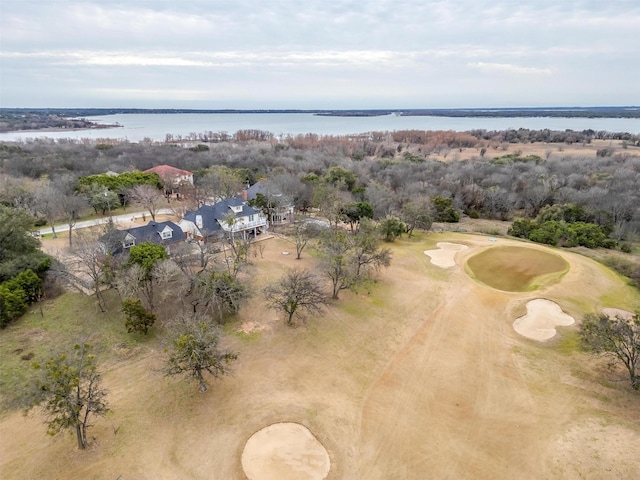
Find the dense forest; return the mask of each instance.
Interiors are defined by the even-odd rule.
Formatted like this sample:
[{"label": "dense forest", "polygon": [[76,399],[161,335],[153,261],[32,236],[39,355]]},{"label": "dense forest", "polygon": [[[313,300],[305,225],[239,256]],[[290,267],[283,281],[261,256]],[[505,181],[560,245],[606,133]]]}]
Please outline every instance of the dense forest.
[{"label": "dense forest", "polygon": [[[311,207],[313,179],[324,179],[330,170],[347,172],[354,179],[345,185],[332,181],[346,201],[367,201],[373,206],[376,218],[399,213],[407,202],[439,196],[449,198],[457,209],[468,215],[488,218],[509,219],[519,216],[535,218],[544,206],[558,204],[575,204],[607,218],[615,240],[631,239],[640,232],[640,137],[634,134],[585,131],[581,132],[519,129],[499,132],[479,131],[460,133],[448,131],[419,131],[377,132],[355,137],[325,137],[308,134],[277,141],[266,131],[239,131],[216,143],[194,144],[189,148],[168,144],[120,143],[107,144],[43,140],[0,144],[2,183],[0,199],[4,204],[20,204],[29,209],[32,184],[46,179],[52,182],[74,183],[78,178],[112,171],[117,173],[147,169],[160,164],[167,164],[196,173],[196,185],[213,165],[242,170],[245,182],[253,183],[262,178],[273,178],[286,193],[294,197],[299,208]],[[544,155],[521,155],[519,151],[505,153],[507,145],[547,142],[588,144],[595,139],[621,140],[617,146],[609,145],[596,149],[596,155],[584,156],[566,155],[560,150],[546,150]],[[432,157],[445,151],[457,152],[472,150],[475,158],[459,161],[440,161]],[[25,190],[21,196],[15,189]]]},{"label": "dense forest", "polygon": [[[246,130],[227,135],[202,134],[182,143],[144,143],[36,140],[0,144],[0,204],[29,214],[40,225],[62,222],[72,226],[83,211],[115,211],[135,199],[132,188],[137,184],[162,191],[163,179],[141,176],[139,172],[163,163],[194,172],[195,187],[184,187],[180,194],[185,210],[214,199],[237,194],[242,188],[261,180],[291,199],[299,211],[314,210],[331,221],[354,225],[363,216],[379,222],[394,218],[402,222],[407,232],[438,222],[458,222],[462,216],[513,222],[509,234],[552,245],[616,248],[631,253],[640,232],[640,136],[627,133],[561,131],[520,129],[496,132],[481,130],[459,133],[448,131],[396,131],[346,137],[303,135],[276,140],[269,132]],[[587,145],[597,141],[597,145],[579,155],[564,153],[571,145]],[[543,154],[522,154],[522,149],[541,144]],[[622,272],[633,278],[640,275],[627,265]],[[458,161],[453,153],[471,153],[470,158]],[[264,206],[269,206],[271,199],[262,199]]]}]

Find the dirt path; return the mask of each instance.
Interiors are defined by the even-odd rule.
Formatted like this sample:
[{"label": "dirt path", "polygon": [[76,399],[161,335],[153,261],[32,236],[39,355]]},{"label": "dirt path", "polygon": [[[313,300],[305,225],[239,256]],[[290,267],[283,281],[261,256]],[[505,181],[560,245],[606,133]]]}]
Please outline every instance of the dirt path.
[{"label": "dirt path", "polygon": [[[423,324],[413,337],[395,357],[368,394],[363,410],[361,437],[366,446],[362,456],[360,478],[418,478],[427,470],[436,478],[477,478],[480,472],[490,478],[518,476],[522,478],[527,469],[535,465],[537,461],[521,460],[523,449],[530,451],[538,432],[532,428],[535,419],[531,417],[532,401],[513,361],[509,337],[501,320],[507,294],[480,292],[459,269],[448,278],[452,288],[434,312],[423,312]],[[404,412],[397,416],[390,412]],[[421,304],[417,298],[416,309]]]}]

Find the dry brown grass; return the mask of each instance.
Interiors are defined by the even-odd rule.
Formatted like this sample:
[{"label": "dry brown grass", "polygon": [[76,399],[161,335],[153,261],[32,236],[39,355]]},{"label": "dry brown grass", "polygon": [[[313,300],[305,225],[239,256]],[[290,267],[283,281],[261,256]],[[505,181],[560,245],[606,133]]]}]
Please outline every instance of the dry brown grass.
[{"label": "dry brown grass", "polygon": [[[457,257],[462,261],[496,243],[475,235],[446,233],[422,235],[392,244],[393,266],[381,273],[379,281],[355,292],[341,292],[341,300],[329,306],[324,314],[293,330],[275,312],[265,309],[258,290],[281,275],[289,267],[315,264],[307,251],[302,261],[281,253],[294,247],[278,237],[265,241],[264,258],[255,257],[250,271],[256,280],[254,298],[235,323],[228,327],[227,345],[241,353],[232,375],[215,383],[207,394],[200,394],[194,384],[161,376],[162,350],[150,348],[132,358],[106,365],[105,380],[114,412],[91,429],[96,441],[87,453],[77,451],[70,436],[47,438],[39,414],[7,413],[0,419],[1,459],[1,478],[181,479],[243,479],[240,457],[245,441],[256,431],[274,422],[295,422],[307,426],[328,450],[332,462],[329,479],[498,478],[539,479],[630,479],[639,477],[640,421],[637,414],[640,396],[626,386],[623,375],[612,375],[603,365],[571,347],[576,326],[563,329],[560,337],[541,346],[518,335],[511,325],[528,300],[542,296],[555,300],[566,312],[577,317],[607,305],[632,310],[640,306],[640,296],[602,266],[576,254],[557,251],[572,267],[561,281],[535,292],[511,293],[492,290],[467,277],[461,265],[445,271],[431,264],[423,251],[439,241],[450,241],[471,247]],[[254,333],[237,333],[248,321],[262,328]],[[523,245],[515,241],[498,239],[498,245]],[[603,298],[615,297],[619,304],[603,305]]]},{"label": "dry brown grass", "polygon": [[533,289],[544,280],[548,281],[550,275],[554,274],[559,278],[562,273],[568,269],[568,264],[560,257],[543,250],[526,247],[509,246],[505,247],[492,248],[470,258],[466,264],[477,279],[483,283],[497,289],[514,292],[520,292]]},{"label": "dry brown grass", "polygon": [[[494,158],[510,154],[519,154],[523,156],[536,155],[543,159],[559,159],[571,156],[578,156],[588,158],[596,158],[598,149],[611,148],[614,154],[622,154],[640,156],[640,147],[634,146],[623,147],[623,142],[619,140],[594,140],[589,144],[576,143],[572,144],[560,143],[510,143],[496,144],[487,148],[484,158]],[[481,157],[481,147],[474,148],[447,149],[429,154],[429,158],[441,161],[450,161],[467,160]]]}]

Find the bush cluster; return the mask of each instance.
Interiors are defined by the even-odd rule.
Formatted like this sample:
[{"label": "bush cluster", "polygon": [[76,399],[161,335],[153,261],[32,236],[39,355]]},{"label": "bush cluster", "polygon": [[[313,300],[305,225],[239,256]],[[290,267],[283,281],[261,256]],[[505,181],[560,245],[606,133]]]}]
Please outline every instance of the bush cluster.
[{"label": "bush cluster", "polygon": [[42,279],[31,270],[29,269],[22,272],[13,278],[4,282],[0,283],[0,328],[6,327],[9,323],[18,318],[25,313],[29,305],[36,302],[40,298],[42,290]]},{"label": "bush cluster", "polygon": [[584,208],[571,204],[544,207],[535,219],[519,218],[515,219],[508,232],[512,236],[528,239],[535,242],[554,246],[558,245],[568,247],[582,246],[593,249],[598,247],[611,248],[615,247],[616,241],[608,237],[611,228],[607,225],[601,225],[586,220],[591,217]]}]

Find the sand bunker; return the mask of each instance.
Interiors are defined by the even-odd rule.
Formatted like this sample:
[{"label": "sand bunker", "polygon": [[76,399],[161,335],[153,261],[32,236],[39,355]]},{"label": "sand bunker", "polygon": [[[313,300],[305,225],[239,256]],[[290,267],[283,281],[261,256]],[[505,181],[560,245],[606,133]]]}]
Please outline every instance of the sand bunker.
[{"label": "sand bunker", "polygon": [[330,458],[325,448],[305,426],[295,423],[277,423],[264,428],[252,435],[247,442],[243,451],[241,460],[243,469],[249,480],[321,480],[326,478],[330,469]]},{"label": "sand bunker", "polygon": [[575,323],[574,318],[563,312],[560,306],[554,302],[546,299],[535,299],[530,301],[526,304],[527,314],[514,320],[513,326],[517,333],[528,338],[539,341],[545,341],[556,335],[556,326],[568,326]]},{"label": "sand bunker", "polygon": [[629,311],[616,308],[604,308],[603,311],[604,314],[611,318],[619,317],[626,320],[632,320],[634,313]]},{"label": "sand bunker", "polygon": [[424,251],[424,253],[431,258],[431,263],[442,268],[449,268],[456,265],[455,256],[457,252],[469,249],[466,245],[444,242],[438,242],[437,245],[438,249]]}]

